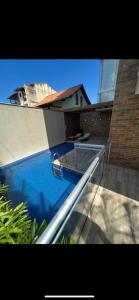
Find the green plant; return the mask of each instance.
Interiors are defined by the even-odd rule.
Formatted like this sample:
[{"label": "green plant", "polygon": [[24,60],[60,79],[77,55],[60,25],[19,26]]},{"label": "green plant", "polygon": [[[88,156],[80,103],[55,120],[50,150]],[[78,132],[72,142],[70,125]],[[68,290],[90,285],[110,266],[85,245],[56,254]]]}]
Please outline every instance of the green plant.
[{"label": "green plant", "polygon": [[[6,186],[0,183],[0,244],[34,244],[38,238],[42,233],[46,227],[47,225],[45,220],[44,219],[40,225],[39,226],[36,220],[37,219],[31,220],[27,207],[27,204],[23,202],[14,207],[11,201],[9,200],[7,201],[5,194],[8,188],[8,186]],[[66,237],[62,236],[58,241],[57,244],[75,244],[75,242],[72,236]]]},{"label": "green plant", "polygon": [[62,236],[58,241],[57,244],[75,244],[76,243],[72,236],[71,235],[67,237]]},{"label": "green plant", "polygon": [[8,186],[5,185],[0,183],[0,196],[3,196],[4,198],[5,193],[7,190]]},{"label": "green plant", "polygon": [[7,192],[7,186],[0,184],[0,244],[26,244],[35,243],[36,240],[46,227],[46,222],[44,219],[40,226],[37,223],[36,218],[32,221],[30,218],[27,207],[26,203],[21,203],[15,207],[13,205],[11,201],[7,201],[5,195],[6,190]]}]

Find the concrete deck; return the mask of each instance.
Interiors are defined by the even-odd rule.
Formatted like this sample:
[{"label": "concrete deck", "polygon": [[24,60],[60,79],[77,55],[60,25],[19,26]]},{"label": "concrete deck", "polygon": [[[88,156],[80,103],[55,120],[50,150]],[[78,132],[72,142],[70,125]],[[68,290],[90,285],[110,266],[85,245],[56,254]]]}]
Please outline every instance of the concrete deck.
[{"label": "concrete deck", "polygon": [[129,169],[107,164],[105,164],[102,178],[99,186],[90,182],[87,188],[86,192],[74,211],[68,226],[75,239],[80,243],[87,244],[139,244],[139,171]]}]

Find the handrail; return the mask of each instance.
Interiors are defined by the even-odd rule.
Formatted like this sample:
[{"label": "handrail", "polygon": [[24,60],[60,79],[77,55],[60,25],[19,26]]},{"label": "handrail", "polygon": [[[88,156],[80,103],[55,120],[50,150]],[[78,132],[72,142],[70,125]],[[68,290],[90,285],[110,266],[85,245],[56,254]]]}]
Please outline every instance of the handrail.
[{"label": "handrail", "polygon": [[[59,157],[59,153],[57,152],[53,154],[52,165],[52,170],[55,176],[55,169],[58,168],[58,167],[55,166],[54,163],[55,158],[56,160],[55,156],[57,155],[57,160]],[[59,164],[59,169],[59,170],[61,173],[62,176],[63,174],[62,175],[63,170],[63,167],[59,159],[60,166]]]},{"label": "handrail", "polygon": [[53,162],[55,159],[56,154],[58,159],[58,156],[59,158],[58,152],[55,152],[53,155],[53,160],[52,158]]},{"label": "handrail", "polygon": [[[61,232],[61,226],[63,230],[63,224],[64,222],[64,226],[67,222],[66,218],[70,213],[70,216],[72,212],[75,205],[76,204],[77,204],[80,199],[82,192],[88,181],[95,171],[96,167],[98,166],[99,162],[105,151],[105,147],[101,145],[100,146],[99,148],[100,150],[95,157],[93,161],[86,171],[85,173],[80,180],[71,193],[65,201],[54,217],[48,225],[47,227],[42,234],[38,239],[35,244],[47,244],[52,243],[57,241],[58,235],[59,237],[58,231]],[[95,148],[93,144],[91,148]],[[83,147],[86,144],[82,144]],[[98,146],[97,149],[95,150],[98,150]]]},{"label": "handrail", "polygon": [[87,148],[94,150],[103,149],[106,147],[104,145],[94,144],[86,144],[88,143],[83,144],[79,143],[74,143],[74,147],[76,148],[85,149],[89,149]]},{"label": "handrail", "polygon": [[[94,174],[91,174],[88,179],[86,183],[83,187],[81,191],[73,205],[72,208],[67,215],[64,221],[55,237],[52,243],[53,244],[55,244],[63,230],[73,211],[74,207],[76,206],[80,199],[83,194],[84,191],[86,187],[86,185],[89,180],[92,176]],[[95,167],[94,171],[94,173],[96,169],[99,163],[100,162],[98,162]]]}]

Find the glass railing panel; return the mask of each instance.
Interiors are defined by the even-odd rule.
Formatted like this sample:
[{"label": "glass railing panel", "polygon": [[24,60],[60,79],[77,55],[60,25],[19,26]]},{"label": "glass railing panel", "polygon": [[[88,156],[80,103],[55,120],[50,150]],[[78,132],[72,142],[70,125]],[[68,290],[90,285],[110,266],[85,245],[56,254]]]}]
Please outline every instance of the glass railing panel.
[{"label": "glass railing panel", "polygon": [[[86,153],[92,146],[92,159],[88,168],[84,172],[80,180],[63,204],[39,239],[38,239],[37,243],[45,244],[46,243],[56,243],[59,238],[63,237],[67,238],[72,235],[77,241],[79,238],[85,222],[88,215],[91,207],[101,179],[103,168],[103,159],[105,151],[105,147],[100,145],[89,145],[85,144],[78,147],[85,149],[86,147]],[[96,150],[95,156],[93,151]]]},{"label": "glass railing panel", "polygon": [[88,181],[85,187],[81,197],[79,201],[75,207],[71,215],[60,236],[58,240],[58,243],[63,243],[65,240],[65,243],[70,243],[70,240],[74,242],[75,243],[82,243],[82,239],[81,237],[83,229],[88,218],[89,213],[92,208],[95,196],[99,187],[100,182],[102,178],[104,163],[104,156],[103,156],[98,165],[95,171]]}]

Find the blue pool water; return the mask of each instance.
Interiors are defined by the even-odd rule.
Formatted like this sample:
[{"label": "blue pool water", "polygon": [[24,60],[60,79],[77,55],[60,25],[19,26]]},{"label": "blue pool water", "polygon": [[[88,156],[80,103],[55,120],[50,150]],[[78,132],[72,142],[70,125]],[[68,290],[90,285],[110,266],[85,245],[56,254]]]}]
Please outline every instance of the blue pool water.
[{"label": "blue pool water", "polygon": [[71,143],[64,143],[45,151],[8,165],[0,169],[0,180],[4,183],[9,185],[9,189],[7,194],[7,198],[15,204],[19,203],[23,201],[28,203],[28,207],[31,217],[33,218],[35,217],[39,223],[45,218],[47,223],[48,224],[63,203],[71,192],[80,179],[81,175],[75,172],[70,171],[65,169],[63,171],[63,179],[54,176],[52,171],[51,164],[52,155],[56,152],[58,152],[60,156],[65,153],[73,149],[74,145]]}]

